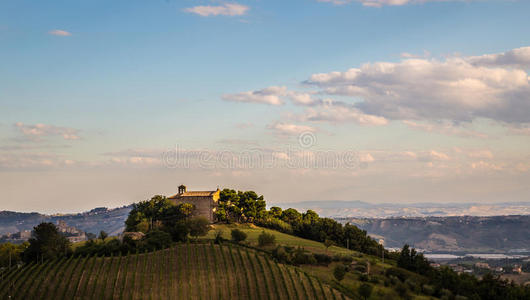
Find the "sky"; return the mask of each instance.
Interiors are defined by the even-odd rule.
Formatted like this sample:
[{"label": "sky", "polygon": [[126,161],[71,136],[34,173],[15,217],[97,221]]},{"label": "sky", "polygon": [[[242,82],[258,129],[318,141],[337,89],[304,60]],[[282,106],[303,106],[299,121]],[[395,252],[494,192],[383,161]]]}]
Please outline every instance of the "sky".
[{"label": "sky", "polygon": [[0,0],[0,210],[35,211],[48,213],[85,211],[98,206],[116,207],[151,198],[154,194],[173,195],[181,183],[191,190],[212,190],[218,187],[258,191],[270,205],[283,202],[357,200],[373,203],[456,202],[530,202],[530,1],[516,0],[302,0],[202,1],[197,0],[29,1]]}]

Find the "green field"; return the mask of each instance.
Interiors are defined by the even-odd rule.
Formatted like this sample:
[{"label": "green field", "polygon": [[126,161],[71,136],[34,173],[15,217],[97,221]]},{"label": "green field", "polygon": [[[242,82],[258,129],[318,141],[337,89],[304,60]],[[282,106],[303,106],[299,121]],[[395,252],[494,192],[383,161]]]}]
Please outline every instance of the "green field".
[{"label": "green field", "polygon": [[[300,246],[314,253],[326,253],[326,249],[323,243],[298,237],[273,230],[263,228],[250,224],[233,224],[229,225],[221,224],[214,225],[214,230],[209,231],[207,238],[212,239],[215,237],[215,232],[219,230],[223,232],[223,238],[227,239],[231,239],[231,230],[236,228],[247,233],[248,237],[245,241],[254,246],[258,246],[258,236],[264,231],[273,234],[276,238],[276,243],[282,245],[296,247]],[[352,255],[358,254],[358,252],[335,246],[331,246],[327,251],[330,254],[347,254]]]},{"label": "green field", "polygon": [[343,295],[297,268],[276,263],[260,253],[246,248],[230,244],[218,245],[207,243],[177,245],[169,249],[149,253],[110,257],[66,258],[42,264],[29,264],[22,268],[14,268],[3,275],[3,279],[0,285],[0,299],[228,299],[344,299]]}]

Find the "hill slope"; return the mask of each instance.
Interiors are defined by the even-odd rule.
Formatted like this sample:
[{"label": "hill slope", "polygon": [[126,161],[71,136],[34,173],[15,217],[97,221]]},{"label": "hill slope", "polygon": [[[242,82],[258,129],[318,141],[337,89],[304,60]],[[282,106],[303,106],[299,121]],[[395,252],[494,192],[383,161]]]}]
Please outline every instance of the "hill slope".
[{"label": "hill slope", "polygon": [[104,208],[96,208],[86,212],[74,214],[48,215],[37,213],[25,213],[6,211],[0,211],[0,235],[8,233],[13,233],[25,230],[32,230],[34,227],[43,222],[50,222],[55,224],[59,221],[65,221],[69,226],[73,226],[83,231],[97,234],[102,230],[112,235],[116,235],[122,232],[124,228],[124,223],[132,207],[130,205],[122,207],[110,209]]},{"label": "hill slope", "polygon": [[126,256],[97,258],[71,258],[43,264],[32,264],[20,269],[15,269],[4,275],[4,279],[0,285],[0,299],[36,299],[210,299],[342,299],[343,295],[293,267],[278,264],[255,251],[233,245],[193,244],[180,244],[172,248],[145,254],[135,254]]},{"label": "hill slope", "polygon": [[409,218],[367,219],[341,219],[341,222],[349,222],[365,230],[371,235],[384,237],[386,247],[400,247],[406,243],[422,249],[434,251],[508,251],[517,249],[530,251],[530,216],[504,216],[484,217],[463,216],[459,217],[443,217]]}]

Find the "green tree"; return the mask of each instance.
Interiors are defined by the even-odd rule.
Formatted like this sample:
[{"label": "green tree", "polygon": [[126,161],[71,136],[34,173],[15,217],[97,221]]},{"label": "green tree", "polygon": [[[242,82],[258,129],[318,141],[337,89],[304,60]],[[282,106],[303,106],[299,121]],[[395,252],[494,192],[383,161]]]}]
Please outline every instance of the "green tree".
[{"label": "green tree", "polygon": [[330,247],[334,244],[332,240],[326,239],[324,242],[324,244],[326,248],[326,254],[327,252],[329,247]]},{"label": "green tree", "polygon": [[33,234],[34,238],[29,238],[29,246],[24,252],[24,260],[27,262],[32,261],[37,259],[48,260],[54,259],[67,254],[71,252],[70,247],[70,243],[66,237],[60,233],[55,225],[51,223],[42,223],[35,227],[34,226]]},{"label": "green tree", "polygon": [[18,262],[22,260],[22,255],[24,251],[29,245],[26,241],[22,244],[18,245],[10,243],[4,243],[0,244],[0,266],[6,267],[10,267],[14,265]]},{"label": "green tree", "polygon": [[206,235],[209,229],[209,222],[206,218],[202,217],[194,217],[189,220],[188,223],[190,235],[196,238],[198,238],[198,236],[202,236]]},{"label": "green tree", "polygon": [[232,240],[239,243],[239,242],[243,241],[247,238],[247,234],[244,232],[238,229],[233,229],[232,231],[231,229],[231,234]]},{"label": "green tree", "polygon": [[347,267],[341,264],[336,266],[333,271],[333,274],[336,280],[340,282],[341,281],[343,280],[346,274],[347,269],[345,268]]},{"label": "green tree", "polygon": [[370,296],[372,292],[373,288],[373,286],[367,283],[362,283],[359,288],[359,292],[360,296],[364,298],[364,299],[368,299]]},{"label": "green tree", "polygon": [[142,241],[146,249],[151,251],[154,250],[162,249],[167,248],[171,245],[171,239],[172,241],[170,234],[166,232],[158,230],[153,230],[149,232],[148,232]]},{"label": "green tree", "polygon": [[296,209],[290,208],[283,211],[282,214],[281,218],[282,220],[291,224],[296,224],[300,223],[302,219],[302,216]]},{"label": "green tree", "polygon": [[258,237],[258,243],[260,247],[271,245],[273,245],[275,242],[275,237],[274,235],[270,233],[265,233],[267,232],[263,231],[262,232]]},{"label": "green tree", "polygon": [[271,207],[269,211],[270,211],[270,215],[273,217],[277,218],[281,218],[282,213],[282,209],[279,207],[274,206],[272,207]]}]

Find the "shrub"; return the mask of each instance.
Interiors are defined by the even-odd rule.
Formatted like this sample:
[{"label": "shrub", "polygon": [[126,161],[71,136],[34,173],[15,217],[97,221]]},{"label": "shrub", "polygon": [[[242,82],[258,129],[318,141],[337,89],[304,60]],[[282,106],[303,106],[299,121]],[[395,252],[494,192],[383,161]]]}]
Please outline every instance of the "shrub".
[{"label": "shrub", "polygon": [[206,235],[209,229],[209,222],[206,218],[202,217],[194,217],[189,220],[188,223],[190,235],[195,237],[196,239],[198,236],[202,236]]},{"label": "shrub", "polygon": [[223,232],[221,230],[217,230],[215,233],[214,243],[217,244],[221,244],[224,239],[222,236]]},{"label": "shrub", "polygon": [[272,252],[272,256],[282,263],[291,263],[290,257],[288,252],[287,252],[285,247],[281,246],[277,246]]},{"label": "shrub", "polygon": [[168,228],[167,229],[167,230],[170,234],[173,241],[178,242],[184,242],[188,240],[189,229],[188,226],[185,221],[178,221],[172,226]]},{"label": "shrub", "polygon": [[334,269],[333,274],[336,280],[339,281],[339,282],[343,280],[345,276],[347,271],[347,267],[343,265],[337,265]]},{"label": "shrub", "polygon": [[398,278],[400,281],[404,281],[408,276],[406,272],[398,268],[390,268],[386,270],[385,275],[388,277],[394,276]]},{"label": "shrub", "polygon": [[231,229],[231,234],[232,240],[239,243],[240,242],[246,240],[247,236],[248,235],[244,232],[238,229],[233,229],[232,231]]},{"label": "shrub", "polygon": [[275,236],[272,234],[266,233],[264,230],[258,237],[258,242],[260,247],[271,245],[275,244]]},{"label": "shrub", "polygon": [[370,278],[369,276],[365,274],[362,274],[359,276],[359,280],[363,282],[368,282]]},{"label": "shrub", "polygon": [[308,264],[315,264],[318,262],[315,258],[312,253],[309,253],[299,247],[294,253],[292,261],[295,265]]},{"label": "shrub", "polygon": [[435,291],[434,287],[431,285],[429,285],[425,284],[424,286],[423,284],[422,290],[424,294],[429,295],[429,296],[434,295]]},{"label": "shrub", "polygon": [[285,233],[292,234],[293,230],[292,225],[280,219],[273,217],[267,217],[267,218],[257,221],[256,224],[260,226],[272,229]]},{"label": "shrub", "polygon": [[142,241],[145,248],[143,249],[147,249],[151,251],[153,250],[162,249],[169,247],[171,244],[171,237],[169,233],[162,231],[154,230],[147,233],[143,241]]},{"label": "shrub", "polygon": [[403,298],[408,298],[408,290],[406,285],[400,282],[399,281],[395,287],[395,291],[399,294],[398,295]]},{"label": "shrub", "polygon": [[362,283],[359,288],[359,292],[360,296],[364,298],[364,299],[368,299],[370,296],[372,292],[373,288],[373,286],[369,284],[365,283]]},{"label": "shrub", "polygon": [[316,260],[318,264],[326,265],[326,266],[330,264],[332,260],[332,257],[326,254],[322,254],[316,253],[313,255]]}]

